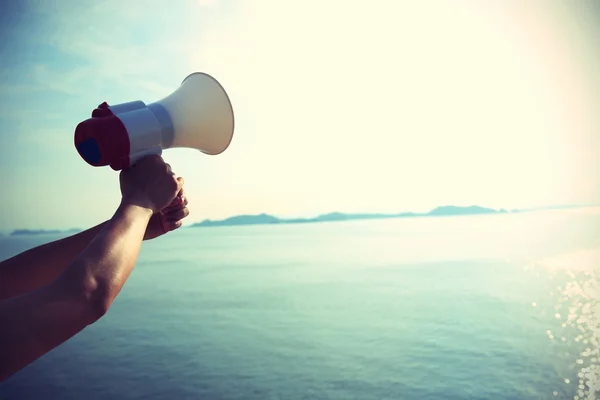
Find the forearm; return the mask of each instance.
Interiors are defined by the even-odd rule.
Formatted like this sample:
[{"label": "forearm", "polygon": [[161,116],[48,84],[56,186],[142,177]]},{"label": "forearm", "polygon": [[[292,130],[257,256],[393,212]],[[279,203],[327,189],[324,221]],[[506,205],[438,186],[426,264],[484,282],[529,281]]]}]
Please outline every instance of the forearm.
[{"label": "forearm", "polygon": [[85,250],[92,240],[105,227],[106,221],[89,229],[71,236],[36,247],[15,256],[0,263],[0,301],[15,296],[38,289],[51,283],[60,275],[79,254]]},{"label": "forearm", "polygon": [[91,241],[89,245],[71,264],[61,278],[77,285],[83,283],[85,292],[94,297],[93,302],[99,303],[102,309],[106,311],[123,286],[133,269],[137,260],[148,222],[152,214],[151,210],[133,205],[121,204],[112,219],[108,221],[97,236]]}]

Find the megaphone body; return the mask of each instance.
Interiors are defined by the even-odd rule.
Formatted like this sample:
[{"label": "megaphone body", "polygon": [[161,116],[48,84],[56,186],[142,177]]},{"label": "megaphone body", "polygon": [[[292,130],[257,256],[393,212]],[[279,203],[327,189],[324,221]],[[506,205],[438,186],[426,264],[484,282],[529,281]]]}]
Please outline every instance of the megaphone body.
[{"label": "megaphone body", "polygon": [[143,157],[153,154],[161,154],[164,149],[182,147],[199,149],[203,154],[216,155],[226,150],[232,140],[234,128],[234,115],[229,97],[218,81],[208,74],[202,73],[193,73],[184,79],[180,87],[173,93],[161,100],[147,105],[142,101],[134,101],[111,106],[104,102],[93,111],[91,118],[77,124],[74,137],[75,147],[82,158],[91,166],[103,166],[110,165],[113,170],[120,170],[134,164]]}]

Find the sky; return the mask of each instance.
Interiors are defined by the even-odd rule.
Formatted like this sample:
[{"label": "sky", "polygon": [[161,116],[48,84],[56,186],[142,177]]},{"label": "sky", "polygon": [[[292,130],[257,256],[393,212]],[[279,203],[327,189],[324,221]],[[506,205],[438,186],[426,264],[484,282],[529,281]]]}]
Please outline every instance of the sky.
[{"label": "sky", "polygon": [[236,124],[232,144],[222,155],[207,156],[194,149],[168,149],[162,156],[184,180],[191,213],[185,224],[239,214],[267,213],[283,217],[308,216],[329,212],[385,212],[426,211],[439,205],[480,205],[495,208],[523,208],[559,204],[600,204],[600,3],[592,1],[396,1],[288,0],[71,1],[25,1],[0,4],[0,163],[2,179],[0,230],[86,228],[111,217],[119,202],[118,173],[107,167],[93,168],[80,158],[72,143],[74,130],[102,101],[114,104],[136,100],[152,103],[172,93],[187,75],[195,71],[210,73],[224,86],[233,104]]}]

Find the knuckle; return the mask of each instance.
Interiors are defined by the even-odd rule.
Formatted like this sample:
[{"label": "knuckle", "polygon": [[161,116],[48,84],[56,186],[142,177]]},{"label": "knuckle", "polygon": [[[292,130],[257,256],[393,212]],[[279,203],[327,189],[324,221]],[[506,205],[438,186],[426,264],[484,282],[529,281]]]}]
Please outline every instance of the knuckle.
[{"label": "knuckle", "polygon": [[153,154],[143,158],[140,162],[141,163],[150,165],[159,163],[162,161],[162,157],[161,156],[156,154]]},{"label": "knuckle", "polygon": [[169,180],[168,184],[169,190],[173,191],[177,191],[178,187],[178,185],[177,180],[172,177]]}]

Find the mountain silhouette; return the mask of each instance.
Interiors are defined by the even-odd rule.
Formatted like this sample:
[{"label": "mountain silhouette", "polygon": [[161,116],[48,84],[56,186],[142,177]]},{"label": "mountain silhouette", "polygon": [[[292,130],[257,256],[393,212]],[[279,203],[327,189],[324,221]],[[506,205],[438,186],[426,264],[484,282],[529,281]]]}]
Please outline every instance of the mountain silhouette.
[{"label": "mountain silhouette", "polygon": [[281,220],[273,216],[264,213],[257,215],[240,215],[231,217],[224,220],[216,221],[212,221],[208,219],[198,224],[191,225],[193,226],[228,226],[243,225],[272,224],[281,223]]},{"label": "mountain silhouette", "polygon": [[235,216],[222,220],[215,221],[208,219],[192,225],[192,227],[227,226],[252,225],[275,224],[293,224],[306,223],[329,222],[372,219],[408,218],[421,217],[463,216],[468,215],[507,213],[504,209],[497,210],[474,205],[469,207],[449,206],[441,206],[434,209],[427,213],[416,213],[408,212],[396,214],[349,214],[337,212],[328,213],[311,218],[281,219],[271,215],[264,213],[256,215],[241,215]]}]

